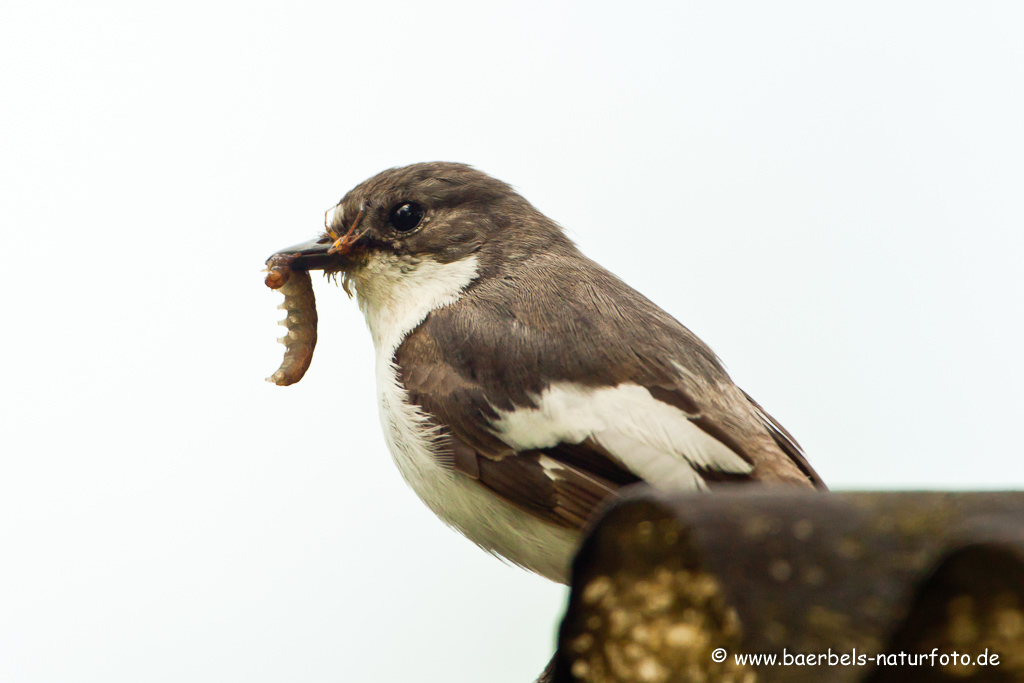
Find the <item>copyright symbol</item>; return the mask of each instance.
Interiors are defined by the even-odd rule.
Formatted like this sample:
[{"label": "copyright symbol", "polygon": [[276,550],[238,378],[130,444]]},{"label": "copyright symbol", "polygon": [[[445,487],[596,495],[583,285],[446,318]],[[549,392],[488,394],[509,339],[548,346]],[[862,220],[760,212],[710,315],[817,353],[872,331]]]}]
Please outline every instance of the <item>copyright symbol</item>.
[{"label": "copyright symbol", "polygon": [[718,648],[713,651],[711,656],[713,661],[717,663],[721,663],[726,659],[727,655],[727,651],[723,648]]}]

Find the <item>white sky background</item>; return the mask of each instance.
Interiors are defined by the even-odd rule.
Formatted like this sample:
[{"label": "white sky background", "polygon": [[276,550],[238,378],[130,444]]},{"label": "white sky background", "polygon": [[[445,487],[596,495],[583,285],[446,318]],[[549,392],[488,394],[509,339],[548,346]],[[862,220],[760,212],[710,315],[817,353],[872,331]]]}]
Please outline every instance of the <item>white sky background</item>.
[{"label": "white sky background", "polygon": [[510,183],[569,231],[586,252],[679,318],[718,351],[736,380],[797,435],[832,488],[1021,488],[1024,305],[1024,8],[1018,3],[614,3],[414,3],[50,2],[6,0],[0,13],[0,218],[8,306],[3,321],[2,455],[0,477],[0,680],[14,682],[531,681],[549,658],[564,594],[560,588],[488,557],[435,519],[405,486],[386,452],[375,411],[371,341],[353,301],[317,277],[321,344],[302,384],[282,389],[262,381],[280,362],[278,295],[262,286],[262,263],[273,251],[317,235],[327,209],[354,184],[389,166],[436,159],[466,161]]}]

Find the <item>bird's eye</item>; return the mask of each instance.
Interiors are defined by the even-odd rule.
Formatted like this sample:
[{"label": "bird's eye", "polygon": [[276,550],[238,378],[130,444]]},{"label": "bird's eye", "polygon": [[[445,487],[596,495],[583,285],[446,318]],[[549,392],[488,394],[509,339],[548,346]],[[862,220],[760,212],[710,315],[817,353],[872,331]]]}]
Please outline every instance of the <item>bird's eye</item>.
[{"label": "bird's eye", "polygon": [[422,206],[414,202],[402,202],[392,207],[389,217],[389,222],[394,229],[400,232],[409,232],[418,226],[424,216],[424,211]]}]

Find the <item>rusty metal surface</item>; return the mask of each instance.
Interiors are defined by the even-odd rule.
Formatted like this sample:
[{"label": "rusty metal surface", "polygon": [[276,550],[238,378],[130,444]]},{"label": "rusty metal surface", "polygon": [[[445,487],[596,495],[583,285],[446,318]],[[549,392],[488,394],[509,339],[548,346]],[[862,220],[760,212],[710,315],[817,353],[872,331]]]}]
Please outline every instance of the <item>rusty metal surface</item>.
[{"label": "rusty metal surface", "polygon": [[[891,681],[1024,681],[1024,492],[854,492],[827,494],[741,489],[728,493],[667,495],[636,489],[605,512],[589,533],[575,561],[570,604],[562,625],[553,678],[557,683],[609,681],[793,682],[818,681],[887,683]],[[910,667],[906,658],[877,667],[871,659],[862,664],[768,666],[737,663],[732,654],[829,654],[866,657],[935,651],[962,655],[957,664],[928,663]],[[986,650],[1000,657],[998,665],[976,665],[976,656]],[[712,654],[721,647],[729,655],[717,663]],[[963,664],[962,654],[971,656],[972,665]]]}]

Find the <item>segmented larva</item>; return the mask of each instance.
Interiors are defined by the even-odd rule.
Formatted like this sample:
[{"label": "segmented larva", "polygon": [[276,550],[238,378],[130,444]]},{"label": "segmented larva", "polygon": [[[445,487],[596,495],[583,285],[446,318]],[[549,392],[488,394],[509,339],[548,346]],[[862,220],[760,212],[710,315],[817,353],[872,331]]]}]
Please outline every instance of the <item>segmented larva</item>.
[{"label": "segmented larva", "polygon": [[284,302],[277,307],[286,311],[286,317],[278,323],[288,330],[278,341],[286,347],[282,365],[266,380],[281,386],[291,385],[302,379],[310,364],[317,339],[317,327],[318,319],[314,294],[309,273],[304,270],[292,270],[292,265],[296,255],[276,255],[267,260],[268,272],[265,282],[268,287],[281,291],[284,295]]}]

